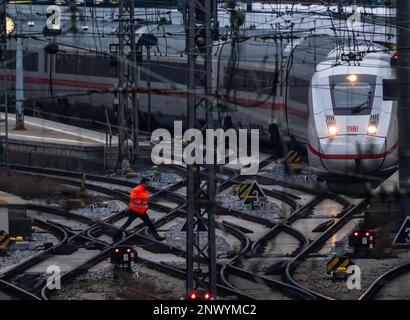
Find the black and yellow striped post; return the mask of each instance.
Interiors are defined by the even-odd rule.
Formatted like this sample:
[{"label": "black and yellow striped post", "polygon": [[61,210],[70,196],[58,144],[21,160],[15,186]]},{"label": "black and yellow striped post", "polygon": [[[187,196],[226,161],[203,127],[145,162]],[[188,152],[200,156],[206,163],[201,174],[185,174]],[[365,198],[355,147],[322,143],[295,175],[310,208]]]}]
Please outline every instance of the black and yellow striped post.
[{"label": "black and yellow striped post", "polygon": [[239,188],[239,192],[238,195],[240,199],[245,199],[249,192],[251,187],[251,184],[247,183],[245,184],[241,184]]},{"label": "black and yellow striped post", "polygon": [[301,158],[299,153],[295,150],[291,150],[285,155],[284,160],[285,162],[290,163],[299,163],[301,162]]},{"label": "black and yellow striped post", "polygon": [[294,150],[295,149],[290,149],[285,155],[282,160],[282,163],[285,164],[286,172],[289,173],[289,171],[293,172],[297,172],[301,170],[301,157],[298,151]]},{"label": "black and yellow striped post", "polygon": [[348,257],[344,257],[334,256],[327,262],[327,273],[330,274],[330,273],[335,271],[340,268],[346,268],[346,269],[351,265],[353,265],[353,262]]},{"label": "black and yellow striped post", "polygon": [[6,251],[9,245],[11,240],[8,234],[4,231],[0,231],[0,253]]}]

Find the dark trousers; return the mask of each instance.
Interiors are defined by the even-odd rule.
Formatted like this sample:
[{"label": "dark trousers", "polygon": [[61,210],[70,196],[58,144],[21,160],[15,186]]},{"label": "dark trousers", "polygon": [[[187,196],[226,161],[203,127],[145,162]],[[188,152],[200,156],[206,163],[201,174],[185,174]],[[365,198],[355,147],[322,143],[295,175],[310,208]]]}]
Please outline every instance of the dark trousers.
[{"label": "dark trousers", "polygon": [[142,219],[145,224],[153,235],[158,235],[157,231],[154,225],[149,217],[147,213],[141,214],[132,210],[128,209],[127,212],[128,218],[124,225],[121,227],[116,235],[118,237],[120,237],[123,231],[129,227],[135,219],[139,218]]}]

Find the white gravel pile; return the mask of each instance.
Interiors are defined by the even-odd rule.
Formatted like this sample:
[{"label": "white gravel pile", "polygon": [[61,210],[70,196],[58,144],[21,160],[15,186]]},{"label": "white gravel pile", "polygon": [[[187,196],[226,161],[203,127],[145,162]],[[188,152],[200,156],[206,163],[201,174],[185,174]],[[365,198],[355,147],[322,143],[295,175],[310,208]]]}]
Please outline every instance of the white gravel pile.
[{"label": "white gravel pile", "polygon": [[8,251],[7,255],[0,258],[0,268],[2,268],[17,264],[30,257],[39,253],[40,251],[34,250],[36,247],[41,246],[45,243],[49,241],[47,237],[42,233],[34,232],[32,235],[32,239],[29,245],[29,250],[14,250]]},{"label": "white gravel pile", "polygon": [[180,176],[174,173],[169,173],[151,169],[145,169],[139,173],[137,177],[133,178],[129,178],[124,176],[114,176],[115,178],[133,182],[137,185],[143,177],[150,179],[149,186],[155,188],[159,189],[163,189],[168,187],[182,180]]},{"label": "white gravel pile", "polygon": [[268,208],[264,209],[257,210],[253,210],[248,206],[243,204],[243,200],[241,200],[236,196],[234,194],[234,188],[230,188],[218,194],[216,200],[218,205],[222,207],[226,208],[243,213],[251,215],[270,220],[274,220],[279,218],[285,214],[284,209],[279,206],[278,204],[274,203],[268,199]]},{"label": "white gravel pile", "polygon": [[[177,223],[169,228],[166,234],[166,240],[168,244],[180,249],[186,250],[186,232],[180,230],[185,222]],[[226,254],[230,249],[230,245],[228,241],[222,237],[216,234],[216,250],[217,254]],[[201,247],[205,246],[207,242],[207,232],[199,232],[199,243]]]},{"label": "white gravel pile", "polygon": [[117,213],[122,210],[121,209],[120,205],[115,201],[110,201],[109,200],[108,205],[103,205],[103,203],[98,203],[94,205],[90,205],[84,208],[83,208],[72,210],[72,212],[86,217],[94,219],[101,220],[115,213]]},{"label": "white gravel pile", "polygon": [[317,176],[308,168],[303,169],[299,174],[294,175],[290,175],[285,173],[285,165],[278,163],[272,163],[260,170],[258,175],[276,180],[282,181],[293,182],[293,183],[313,185],[317,183]]}]

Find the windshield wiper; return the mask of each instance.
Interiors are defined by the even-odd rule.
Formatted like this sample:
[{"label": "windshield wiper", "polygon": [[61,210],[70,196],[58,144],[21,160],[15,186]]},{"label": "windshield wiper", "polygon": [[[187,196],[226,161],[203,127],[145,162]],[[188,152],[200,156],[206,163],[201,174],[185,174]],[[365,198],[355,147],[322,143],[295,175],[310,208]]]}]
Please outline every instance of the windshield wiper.
[{"label": "windshield wiper", "polygon": [[367,101],[363,103],[358,105],[353,108],[352,109],[352,113],[355,114],[362,112],[362,111],[367,109],[371,109],[370,103]]}]

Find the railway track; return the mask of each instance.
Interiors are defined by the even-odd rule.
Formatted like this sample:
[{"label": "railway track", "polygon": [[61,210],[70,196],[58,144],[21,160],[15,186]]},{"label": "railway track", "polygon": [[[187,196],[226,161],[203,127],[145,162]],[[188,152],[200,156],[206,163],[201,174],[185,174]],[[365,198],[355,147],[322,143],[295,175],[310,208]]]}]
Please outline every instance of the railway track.
[{"label": "railway track", "polygon": [[399,298],[404,292],[399,292],[401,287],[405,286],[405,291],[407,288],[407,295],[409,295],[408,285],[408,281],[410,273],[410,263],[407,263],[392,269],[382,275],[372,283],[372,284],[358,300],[373,300],[377,299],[380,294],[387,288],[394,283],[398,284],[395,287],[394,292]]},{"label": "railway track", "polygon": [[[93,236],[91,232],[97,228],[104,226],[106,230],[117,231],[117,228],[110,223],[121,217],[121,213],[110,216],[102,221],[96,221],[92,219],[71,213],[52,207],[36,205],[28,205],[28,208],[41,212],[45,212],[50,215],[63,216],[70,219],[77,219],[81,222],[87,224],[89,227],[79,232],[74,232],[68,228],[59,225],[49,221],[45,221],[34,219],[35,224],[42,226],[47,226],[48,229],[55,229],[54,234],[58,231],[61,235],[61,241],[56,245],[39,254],[34,256],[12,268],[3,274],[1,278],[3,281],[3,288],[6,288],[6,283],[10,284],[7,289],[8,292],[13,288],[22,292],[27,291],[26,297],[33,296],[37,296],[39,292],[39,286],[46,281],[39,281],[37,286],[33,286],[29,282],[31,280],[24,277],[25,272],[31,268],[53,257],[60,248],[64,246],[76,249],[82,247],[87,243],[95,244],[92,248],[102,250],[102,253],[97,255],[97,257],[107,258],[104,253],[114,245],[101,240]],[[157,223],[165,223],[177,212],[173,210],[164,218],[160,219]],[[79,268],[75,268],[67,273],[69,274],[74,273]],[[141,236],[134,235],[136,240],[141,240]],[[143,223],[136,226],[143,230]],[[70,255],[66,256],[69,260]],[[20,293],[18,296],[21,297]]]},{"label": "railway track", "polygon": [[[271,229],[258,239],[251,244],[250,248],[247,253],[242,252],[235,257],[230,264],[222,269],[221,277],[226,284],[236,288],[228,280],[231,270],[237,275],[241,275],[248,280],[261,286],[267,287],[270,289],[275,288],[289,297],[303,299],[317,299],[321,298],[330,299],[329,297],[325,297],[320,294],[298,284],[293,278],[292,274],[301,260],[308,258],[310,253],[317,252],[321,247],[325,245],[327,240],[349,221],[352,216],[361,212],[365,206],[365,201],[355,205],[343,197],[337,195],[326,191],[313,189],[297,184],[271,179],[270,183],[266,182],[269,178],[263,177],[264,184],[269,184],[282,186],[287,192],[262,188],[266,195],[276,197],[291,207],[292,213],[282,221],[275,223],[264,222],[254,218],[249,220],[260,222],[265,225],[271,225]],[[265,249],[269,242],[274,240],[283,233],[291,234],[299,243],[299,247],[294,251],[287,254],[288,257],[293,257],[290,261],[285,264],[281,281],[275,280],[244,269],[240,267],[247,259],[257,257],[263,259],[266,255]],[[292,226],[296,221],[307,216],[313,212],[316,206],[326,200],[330,200],[340,205],[341,209],[335,217],[334,222],[327,226],[320,236],[315,240],[311,242],[309,238],[296,228]],[[290,191],[296,190],[311,194],[312,196],[310,201],[303,205],[296,203],[301,198]],[[265,293],[270,291],[265,289],[261,290],[263,299],[269,297]],[[243,287],[248,288],[250,283],[246,283]],[[231,183],[237,183],[241,181],[234,181]]]},{"label": "railway track", "polygon": [[[282,202],[291,208],[291,213],[286,219],[277,223],[239,212],[231,211],[230,215],[246,221],[250,221],[270,228],[265,234],[253,242],[245,234],[246,228],[234,223],[223,221],[217,225],[222,230],[227,230],[237,238],[241,244],[240,252],[226,265],[219,264],[221,283],[219,289],[245,299],[256,298],[240,289],[234,286],[226,279],[230,276],[249,281],[258,286],[263,285],[270,291],[274,290],[283,293],[286,297],[309,299],[327,298],[300,286],[292,277],[292,273],[299,263],[308,256],[319,243],[324,244],[330,235],[347,222],[346,215],[351,216],[352,204],[342,197],[326,192],[314,190],[297,185],[291,185],[273,181],[273,184],[281,185],[285,188],[308,192],[314,195],[311,201],[304,205],[297,204],[300,197],[289,192],[274,190],[264,189],[265,194]],[[298,250],[288,253],[294,258],[286,267],[286,275],[282,281],[273,279],[242,268],[238,262],[262,252],[265,245],[282,233],[287,233],[299,242]],[[40,168],[32,168],[17,166],[11,166],[12,170],[27,172],[31,174],[47,176],[61,182],[78,186],[82,183],[88,189],[111,195],[122,201],[128,201],[128,193],[123,189],[135,186],[134,182],[115,178],[95,175],[87,175],[85,185],[82,173]],[[340,204],[343,209],[338,216],[338,221],[321,235],[318,239],[310,243],[308,238],[291,225],[324,199],[330,199]],[[101,254],[61,277],[65,282],[87,271],[90,267],[107,258],[110,248],[110,243],[99,240],[96,233],[113,228],[112,223],[121,218],[121,214],[101,223],[90,226],[82,235],[91,241],[99,241],[102,249]],[[166,223],[178,216],[184,216],[184,207],[185,197],[175,191],[185,186],[185,179],[177,183],[160,190],[152,189],[152,199],[161,197],[178,203],[173,215],[168,214],[156,222],[157,227]],[[184,270],[175,266],[162,264],[145,259],[145,263],[174,276],[182,277]],[[228,169],[229,178],[222,182],[223,190],[241,181],[243,177],[239,176],[238,170]],[[140,234],[142,228],[135,228],[136,234],[126,237],[119,242],[131,243],[136,240],[149,242],[153,241]],[[155,244],[165,251],[183,257],[186,252],[162,244]],[[185,174],[186,169],[175,165],[171,170],[181,175]],[[47,288],[42,288],[42,297],[47,298],[50,292]],[[166,210],[163,206],[154,204],[153,209]]]},{"label": "railway track", "polygon": [[[56,236],[59,241],[58,243],[44,250],[40,253],[29,258],[13,267],[4,273],[0,275],[0,289],[12,298],[34,300],[39,300],[40,298],[29,289],[28,289],[24,279],[24,272],[31,267],[49,258],[59,248],[65,244],[68,239],[68,234],[63,228],[47,221],[43,221],[38,219],[34,219],[33,224],[47,231]],[[16,278],[17,276],[21,277],[17,282]]]},{"label": "railway track", "polygon": [[336,222],[320,235],[321,236],[311,243],[300,253],[287,264],[284,273],[284,280],[288,283],[305,291],[309,294],[315,297],[315,299],[333,300],[332,298],[319,293],[302,286],[293,278],[293,274],[298,265],[305,260],[309,258],[309,255],[315,253],[323,247],[329,239],[349,221],[356,214],[363,212],[367,206],[368,202],[367,200],[362,200],[357,204],[345,211]]},{"label": "railway track", "polygon": [[[114,194],[115,197],[123,201],[128,201],[128,194],[120,190],[114,189],[109,190],[104,186],[81,182],[78,180],[83,177],[80,173],[51,170],[40,168],[34,169],[35,173],[33,173],[33,168],[17,166],[13,170],[28,172],[31,174],[45,176],[54,179],[59,180],[60,182],[78,186],[82,183],[85,188],[92,190],[108,194]],[[77,270],[86,270],[88,266],[92,266],[97,260],[106,258],[105,254],[109,249],[110,245],[93,237],[93,232],[94,232],[103,225],[107,228],[113,228],[111,224],[109,224],[122,217],[120,213],[117,216],[108,218],[106,222],[95,225],[85,217],[80,217],[82,221],[90,225],[90,228],[78,234],[72,236],[68,241],[72,241],[74,237],[80,237],[96,241],[102,246],[106,245],[106,249],[94,259],[66,274],[65,278],[69,277],[70,275],[75,274]],[[152,198],[157,198],[160,194],[162,199],[165,196],[171,197],[173,201],[178,200],[178,205],[177,209],[172,211],[175,213],[183,207],[183,201],[185,198],[172,192],[184,185],[184,181],[182,181],[165,189],[159,190],[154,190]],[[122,180],[99,176],[91,175],[87,176],[88,181],[89,180],[129,187],[133,187],[135,184],[129,181]],[[161,221],[156,221],[157,226],[162,222],[167,222],[172,218],[170,212],[167,217]],[[160,209],[164,210],[164,207],[154,203],[151,206],[152,209]],[[181,250],[176,250],[173,248],[172,252],[181,255],[185,253]],[[48,213],[56,213],[50,208],[45,208]],[[141,241],[141,235],[135,235],[134,237]],[[229,226],[223,226],[224,229],[229,229]],[[38,206],[34,209],[44,209]],[[45,288],[42,292],[47,292]],[[58,214],[62,214],[61,212],[57,212]],[[237,291],[236,294],[241,295]],[[229,289],[225,289],[231,292]],[[169,248],[169,246],[164,246]]]}]

